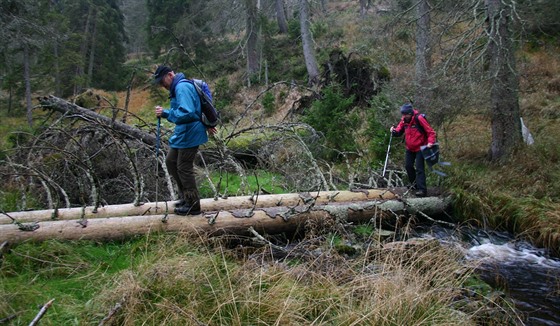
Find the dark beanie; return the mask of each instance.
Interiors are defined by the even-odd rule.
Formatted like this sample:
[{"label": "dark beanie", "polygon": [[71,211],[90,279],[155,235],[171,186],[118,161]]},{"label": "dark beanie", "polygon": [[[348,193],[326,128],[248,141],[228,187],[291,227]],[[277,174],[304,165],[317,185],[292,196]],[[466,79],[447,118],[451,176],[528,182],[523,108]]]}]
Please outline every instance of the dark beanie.
[{"label": "dark beanie", "polygon": [[154,82],[155,84],[159,84],[164,76],[172,70],[170,67],[163,65],[159,65],[161,66],[158,66],[153,76],[154,78]]},{"label": "dark beanie", "polygon": [[408,103],[407,103],[402,106],[401,106],[400,110],[401,114],[413,114],[413,108],[412,104]]}]

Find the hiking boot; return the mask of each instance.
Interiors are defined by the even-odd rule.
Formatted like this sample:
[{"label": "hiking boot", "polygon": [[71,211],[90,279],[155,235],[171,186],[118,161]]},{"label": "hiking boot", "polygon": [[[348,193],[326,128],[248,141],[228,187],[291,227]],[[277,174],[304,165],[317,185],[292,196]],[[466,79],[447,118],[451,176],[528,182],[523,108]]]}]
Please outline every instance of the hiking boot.
[{"label": "hiking boot", "polygon": [[201,213],[200,202],[195,203],[197,204],[190,205],[186,204],[182,206],[176,207],[174,210],[175,214],[184,216],[187,215],[197,215]]},{"label": "hiking boot", "polygon": [[425,197],[427,196],[427,192],[425,191],[419,190],[421,191],[417,191],[415,194],[416,197]]},{"label": "hiking boot", "polygon": [[187,204],[186,200],[182,199],[177,201],[174,204],[175,207],[178,207],[183,206]]}]

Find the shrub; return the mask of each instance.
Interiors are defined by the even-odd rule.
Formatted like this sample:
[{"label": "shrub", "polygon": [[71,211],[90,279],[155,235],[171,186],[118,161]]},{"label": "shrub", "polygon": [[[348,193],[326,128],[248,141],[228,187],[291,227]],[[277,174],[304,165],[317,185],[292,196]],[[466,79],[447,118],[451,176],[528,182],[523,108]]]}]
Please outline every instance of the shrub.
[{"label": "shrub", "polygon": [[332,148],[339,151],[355,151],[357,147],[353,133],[359,125],[360,120],[357,114],[351,112],[352,103],[354,102],[354,97],[345,98],[341,91],[335,85],[324,88],[323,99],[314,101],[311,108],[303,118],[303,121],[324,135],[327,145]]},{"label": "shrub", "polygon": [[262,105],[264,109],[264,112],[266,116],[270,116],[274,113],[275,109],[275,98],[273,94],[269,92],[267,92],[263,97],[262,101]]}]

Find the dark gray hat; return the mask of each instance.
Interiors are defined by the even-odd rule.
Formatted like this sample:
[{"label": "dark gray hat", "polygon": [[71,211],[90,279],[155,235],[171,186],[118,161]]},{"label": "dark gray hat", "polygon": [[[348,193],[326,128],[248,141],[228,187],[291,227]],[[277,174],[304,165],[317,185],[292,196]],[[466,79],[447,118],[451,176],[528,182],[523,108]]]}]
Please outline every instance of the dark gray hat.
[{"label": "dark gray hat", "polygon": [[160,84],[163,77],[168,73],[172,71],[173,70],[169,67],[164,65],[159,65],[161,66],[158,66],[153,76],[154,78],[154,83],[156,84]]},{"label": "dark gray hat", "polygon": [[401,106],[400,110],[401,114],[413,114],[413,108],[412,104],[408,103],[407,103],[402,106]]}]

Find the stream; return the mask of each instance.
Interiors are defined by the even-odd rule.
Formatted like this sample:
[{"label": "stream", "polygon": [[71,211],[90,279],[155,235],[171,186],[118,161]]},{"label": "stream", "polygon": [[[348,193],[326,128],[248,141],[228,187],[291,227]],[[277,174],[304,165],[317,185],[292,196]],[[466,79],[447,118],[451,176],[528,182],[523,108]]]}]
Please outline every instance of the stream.
[{"label": "stream", "polygon": [[441,242],[455,244],[459,243],[464,250],[466,259],[479,261],[480,265],[477,271],[482,279],[496,289],[503,291],[514,302],[516,307],[523,315],[523,321],[525,325],[560,325],[560,259],[551,257],[546,250],[534,247],[528,242],[517,239],[512,235],[505,232],[487,231],[471,228],[457,229],[447,228],[436,224],[424,227],[416,228],[414,236],[426,238],[436,238]]}]

